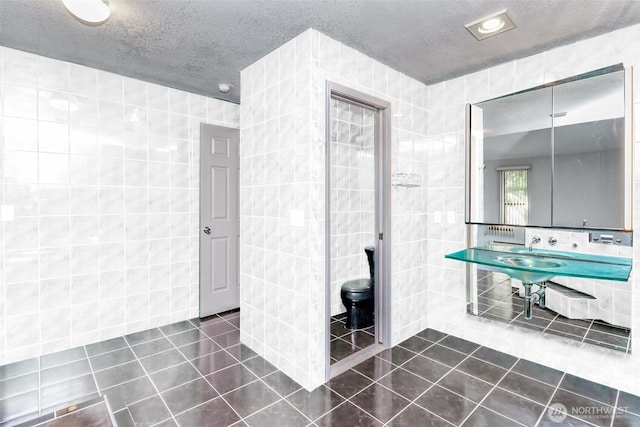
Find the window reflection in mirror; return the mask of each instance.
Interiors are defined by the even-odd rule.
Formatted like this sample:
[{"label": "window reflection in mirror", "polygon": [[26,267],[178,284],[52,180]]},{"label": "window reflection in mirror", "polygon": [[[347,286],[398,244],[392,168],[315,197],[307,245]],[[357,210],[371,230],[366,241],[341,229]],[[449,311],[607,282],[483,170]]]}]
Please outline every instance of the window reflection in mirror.
[{"label": "window reflection in mirror", "polygon": [[529,205],[528,180],[528,170],[530,166],[518,166],[503,168],[497,168],[500,172],[501,177],[500,181],[501,185],[501,223],[509,224],[522,225],[528,224]]}]

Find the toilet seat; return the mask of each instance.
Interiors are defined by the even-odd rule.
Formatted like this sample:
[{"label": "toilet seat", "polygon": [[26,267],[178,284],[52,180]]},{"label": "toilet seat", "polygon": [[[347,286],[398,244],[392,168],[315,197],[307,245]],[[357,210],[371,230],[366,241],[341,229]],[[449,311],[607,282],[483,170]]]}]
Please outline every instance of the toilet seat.
[{"label": "toilet seat", "polygon": [[373,287],[370,279],[354,279],[356,280],[351,280],[344,283],[341,288],[341,296],[343,300],[346,299],[353,301],[362,301],[373,298]]}]

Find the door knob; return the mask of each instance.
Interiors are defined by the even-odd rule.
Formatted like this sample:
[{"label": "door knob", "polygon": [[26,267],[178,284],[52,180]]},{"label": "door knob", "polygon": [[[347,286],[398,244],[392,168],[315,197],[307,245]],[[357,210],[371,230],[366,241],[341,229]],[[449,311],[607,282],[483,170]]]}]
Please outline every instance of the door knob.
[{"label": "door knob", "polygon": [[205,227],[203,231],[204,231],[205,234],[209,234],[211,233],[211,229],[209,227]]}]

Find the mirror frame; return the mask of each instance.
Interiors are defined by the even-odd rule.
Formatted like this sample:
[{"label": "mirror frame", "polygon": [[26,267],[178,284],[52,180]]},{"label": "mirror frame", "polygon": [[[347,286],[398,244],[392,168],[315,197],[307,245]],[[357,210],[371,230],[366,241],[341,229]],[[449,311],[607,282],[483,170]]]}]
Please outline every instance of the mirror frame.
[{"label": "mirror frame", "polygon": [[[559,85],[570,82],[619,71],[624,71],[624,116],[625,120],[624,129],[624,201],[623,228],[584,227],[584,229],[612,230],[621,231],[632,231],[633,223],[633,188],[634,178],[633,174],[634,158],[633,148],[634,144],[633,127],[634,123],[633,108],[633,67],[625,67],[621,63],[549,83],[471,104],[467,103],[465,107],[465,224],[513,225],[505,224],[472,221],[471,216],[472,207],[471,180],[471,164],[472,152],[471,129],[471,111],[472,105]],[[551,224],[550,226],[528,225],[518,225],[523,227],[564,229],[577,229],[573,227],[555,226]]]}]

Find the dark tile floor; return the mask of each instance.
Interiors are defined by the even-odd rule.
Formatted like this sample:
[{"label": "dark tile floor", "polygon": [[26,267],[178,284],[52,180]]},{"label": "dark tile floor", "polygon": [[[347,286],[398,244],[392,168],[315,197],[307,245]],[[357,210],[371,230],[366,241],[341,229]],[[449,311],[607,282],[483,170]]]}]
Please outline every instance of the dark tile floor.
[{"label": "dark tile floor", "polygon": [[93,398],[99,394],[106,395],[119,426],[293,426],[487,426],[640,426],[640,397],[635,396],[481,346],[454,336],[428,329],[345,372],[312,392],[308,392],[239,342],[239,317],[237,312],[202,320],[186,321],[38,358],[0,367],[0,426],[14,425],[29,418]]},{"label": "dark tile floor", "polygon": [[330,355],[332,363],[339,361],[375,343],[374,326],[363,329],[350,330],[346,328],[346,313],[342,313],[331,318],[331,332]]},{"label": "dark tile floor", "polygon": [[583,342],[608,348],[627,353],[631,353],[631,333],[630,329],[615,326],[599,320],[587,320],[569,319],[547,308],[544,309],[535,304],[533,312],[533,318],[529,320],[524,320],[524,299],[518,295],[518,289],[511,286],[511,279],[498,279],[490,272],[478,269],[478,279],[477,304],[467,304],[467,311],[472,314],[476,314],[476,309],[479,316],[508,323],[517,326],[553,334]]}]

